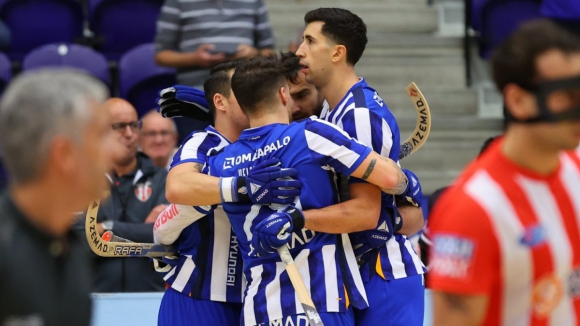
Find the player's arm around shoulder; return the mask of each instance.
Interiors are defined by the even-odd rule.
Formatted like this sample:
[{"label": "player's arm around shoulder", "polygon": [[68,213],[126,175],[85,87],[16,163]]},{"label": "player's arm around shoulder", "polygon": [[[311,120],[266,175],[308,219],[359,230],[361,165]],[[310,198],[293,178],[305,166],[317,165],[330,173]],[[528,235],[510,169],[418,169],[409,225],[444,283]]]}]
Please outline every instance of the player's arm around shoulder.
[{"label": "player's arm around shoulder", "polygon": [[213,211],[213,206],[198,206],[200,207],[181,205],[171,204],[160,213],[155,222],[153,230],[154,242],[157,244],[169,245],[175,242],[183,230],[190,225]]},{"label": "player's arm around shoulder", "polygon": [[305,136],[308,148],[311,153],[314,162],[322,166],[329,165],[342,174],[359,178],[378,186],[387,193],[392,194],[402,194],[407,188],[407,178],[405,174],[397,163],[391,159],[382,157],[367,146],[358,141],[342,130],[328,122],[317,119],[308,119],[304,124]]},{"label": "player's arm around shoulder", "polygon": [[434,325],[440,326],[447,325],[480,325],[484,320],[492,291],[498,285],[500,269],[499,262],[499,247],[492,230],[492,226],[484,210],[458,187],[453,187],[450,192],[446,192],[434,208],[429,221],[429,227],[433,242],[430,252],[430,263],[428,277],[428,285],[433,291]]},{"label": "player's arm around shoulder", "polygon": [[403,194],[408,188],[408,180],[406,175],[398,164],[391,159],[383,157],[375,152],[370,152],[369,154],[355,170],[351,175],[366,181],[379,187],[386,193],[396,195]]},{"label": "player's arm around shoulder", "polygon": [[201,172],[203,168],[203,164],[196,162],[187,162],[175,166],[170,170],[167,177],[166,192],[166,196],[168,201],[175,204],[195,206],[211,205],[221,203],[219,182],[219,178],[207,175]]},{"label": "player's arm around shoulder", "polygon": [[376,227],[380,213],[381,207],[381,191],[376,186],[364,183],[350,184],[350,189],[351,199],[337,204],[318,209],[312,209],[304,211],[305,223],[305,227],[310,230],[335,234],[348,233],[368,230]]}]

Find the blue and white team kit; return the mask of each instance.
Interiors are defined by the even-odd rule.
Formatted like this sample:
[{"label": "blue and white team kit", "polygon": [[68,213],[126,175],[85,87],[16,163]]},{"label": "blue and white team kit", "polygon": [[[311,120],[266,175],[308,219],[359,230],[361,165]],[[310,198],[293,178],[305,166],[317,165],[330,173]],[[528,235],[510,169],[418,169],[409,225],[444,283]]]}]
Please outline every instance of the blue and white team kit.
[{"label": "blue and white team kit", "polygon": [[[239,325],[242,301],[245,284],[242,273],[242,262],[237,239],[226,216],[221,207],[205,211],[189,206],[185,209],[198,209],[203,217],[183,229],[174,244],[179,253],[178,261],[170,263],[172,267],[164,277],[168,287],[161,303],[158,322],[159,326],[172,325]],[[204,131],[192,133],[184,142],[174,157],[171,168],[184,163],[198,163],[204,166],[202,173],[206,173],[207,155],[213,151],[218,151],[231,143],[211,126]],[[170,214],[176,210],[171,208],[165,211]],[[172,221],[170,217],[164,220]]]},{"label": "blue and white team kit", "polygon": [[[392,218],[395,205],[394,196],[383,192],[381,213],[377,227],[390,233],[391,238],[382,245],[363,254],[359,259],[361,266],[360,270],[369,300],[370,308],[355,312],[357,325],[423,325],[424,303],[424,290],[423,275],[427,271],[405,235],[392,234],[393,227]],[[321,114],[321,118],[343,129],[346,133],[385,157],[398,161],[400,149],[400,137],[398,125],[393,115],[377,92],[361,78],[346,94],[336,107],[332,111],[326,106]],[[364,235],[372,230],[351,234],[351,240],[354,248],[369,246],[369,236]],[[350,178],[348,183],[365,182],[358,179]]]},{"label": "blue and white team kit", "polygon": [[[325,207],[338,203],[334,171],[349,176],[371,152],[369,148],[352,139],[334,125],[321,120],[307,119],[306,121],[289,124],[274,124],[243,131],[238,141],[224,148],[222,152],[209,158],[209,174],[222,177],[244,176],[257,164],[266,159],[275,157],[281,161],[282,167],[297,169],[298,178],[302,183],[301,195],[295,201],[296,206],[305,210]],[[294,231],[288,245],[300,274],[325,325],[355,325],[351,307],[362,309],[368,306],[366,296],[354,254],[348,236],[315,232],[307,229]],[[282,206],[253,205],[249,203],[224,203],[223,207],[229,218],[235,233],[238,237],[239,247],[244,260],[244,273],[247,283],[242,315],[242,326],[263,325],[282,325],[303,323],[303,310],[279,256],[257,257],[251,246],[253,227]]]},{"label": "blue and white team kit", "polygon": [[[245,292],[245,301],[242,314],[242,325],[308,325],[307,321],[282,263],[277,256],[259,258],[251,253],[251,228],[279,207],[225,203],[224,208],[231,220],[232,226],[220,208],[185,228],[175,243],[180,253],[179,259],[165,276],[169,288],[164,295],[159,316],[159,325],[240,325],[240,307]],[[400,143],[398,126],[393,116],[377,93],[362,80],[353,86],[334,110],[324,109],[321,117],[330,123],[310,119],[289,125],[278,124],[246,130],[234,146],[211,126],[204,131],[192,133],[176,154],[171,166],[189,162],[203,164],[203,173],[224,177],[247,175],[250,169],[267,158],[278,157],[283,167],[296,168],[303,185],[301,196],[295,204],[303,209],[326,207],[338,202],[334,171],[349,176],[370,152],[364,144],[384,156],[397,161]],[[360,274],[352,247],[366,246],[364,233],[345,235],[330,235],[304,229],[293,234],[289,245],[300,272],[326,325],[354,325],[352,306],[357,325],[423,325],[424,291],[422,276],[425,270],[406,237],[396,234],[382,245],[363,254]],[[383,194],[379,226],[391,231],[394,196]],[[365,182],[353,178],[348,182]],[[221,151],[214,158],[208,155]],[[347,134],[361,142],[350,140]],[[344,132],[329,123],[342,127]]]}]

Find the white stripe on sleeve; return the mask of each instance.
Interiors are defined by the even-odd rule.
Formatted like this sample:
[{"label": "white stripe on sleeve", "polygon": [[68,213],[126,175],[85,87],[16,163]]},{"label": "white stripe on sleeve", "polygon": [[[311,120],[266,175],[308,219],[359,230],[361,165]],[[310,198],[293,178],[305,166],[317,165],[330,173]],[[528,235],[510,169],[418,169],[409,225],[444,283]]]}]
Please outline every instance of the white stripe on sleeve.
[{"label": "white stripe on sleeve", "polygon": [[194,134],[191,139],[188,140],[183,146],[180,156],[180,161],[191,159],[198,159],[197,153],[198,155],[199,148],[206,138],[207,138],[208,134],[204,132],[200,132]]},{"label": "white stripe on sleeve", "polygon": [[359,109],[355,108],[353,110],[356,134],[356,139],[360,142],[368,147],[373,148],[372,139],[373,139],[372,132],[372,127],[370,119],[370,110],[366,109]]},{"label": "white stripe on sleeve", "polygon": [[354,163],[359,159],[360,155],[357,153],[343,146],[340,146],[325,138],[319,135],[305,129],[305,134],[308,146],[311,150],[325,156],[330,157],[338,161],[350,169]]}]

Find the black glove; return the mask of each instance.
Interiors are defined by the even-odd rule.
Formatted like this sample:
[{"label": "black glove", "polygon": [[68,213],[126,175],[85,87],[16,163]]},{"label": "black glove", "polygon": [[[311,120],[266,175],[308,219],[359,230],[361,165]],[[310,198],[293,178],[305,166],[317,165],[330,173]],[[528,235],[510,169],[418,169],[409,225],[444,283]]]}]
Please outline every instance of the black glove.
[{"label": "black glove", "polygon": [[207,101],[204,92],[195,88],[181,85],[175,85],[175,86],[164,89],[159,92],[159,96],[156,100],[157,110],[162,116],[167,118],[180,117],[185,117],[201,121],[212,121]]}]

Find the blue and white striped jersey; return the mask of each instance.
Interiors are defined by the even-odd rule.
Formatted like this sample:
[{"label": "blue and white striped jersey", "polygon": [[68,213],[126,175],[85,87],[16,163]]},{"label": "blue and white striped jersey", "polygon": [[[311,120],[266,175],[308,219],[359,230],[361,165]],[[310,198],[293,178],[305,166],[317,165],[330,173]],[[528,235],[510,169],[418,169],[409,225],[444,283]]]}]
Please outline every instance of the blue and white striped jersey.
[{"label": "blue and white striped jersey", "polygon": [[[326,106],[322,113],[321,118],[338,126],[351,136],[380,154],[397,162],[400,150],[400,134],[396,120],[392,113],[377,92],[362,79],[347,92],[347,93],[338,105],[330,112]],[[364,280],[371,276],[367,273],[376,273],[388,280],[402,278],[415,275],[422,274],[426,271],[418,256],[412,248],[411,244],[404,235],[395,234],[385,245],[377,249],[370,255],[372,264],[370,270],[367,266],[361,270]],[[395,204],[393,195],[382,193],[382,209],[377,227],[384,227],[391,224],[389,218]],[[366,241],[366,237],[355,234],[350,235],[354,246],[358,245],[360,241]],[[348,182],[365,182],[359,179],[351,178]]]},{"label": "blue and white striped jersey", "polygon": [[[347,136],[344,132],[325,121],[310,119],[290,124],[276,124],[245,130],[237,142],[224,148],[223,152],[209,159],[210,170],[209,174],[224,177],[243,176],[258,163],[266,159],[275,157],[280,159],[283,167],[296,169],[303,184],[300,197],[296,199],[296,205],[302,209],[321,208],[337,203],[337,197],[334,170],[347,175],[353,172],[370,153],[370,149]],[[349,304],[364,309],[368,304],[352,248],[347,235],[326,234],[303,229],[293,233],[289,246],[292,256],[319,312],[345,312]],[[253,227],[278,209],[280,205],[262,206],[249,203],[224,203],[224,208],[237,235],[244,262],[244,274],[248,283],[244,300],[243,325],[251,326],[302,313],[302,308],[279,256],[257,257],[252,253],[251,240]]]},{"label": "blue and white striped jersey", "polygon": [[[179,259],[177,263],[164,277],[165,281],[174,289],[198,299],[226,302],[242,303],[245,284],[242,273],[242,260],[239,252],[238,241],[222,208],[218,207],[202,218],[186,227],[181,233],[174,245],[178,249]],[[171,166],[172,168],[180,164],[190,162],[204,164],[203,173],[207,173],[207,156],[214,151],[218,151],[231,143],[211,126],[210,126],[204,131],[194,132],[188,136],[174,156]]]}]

